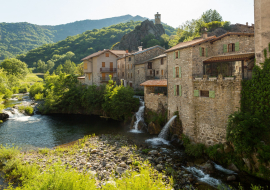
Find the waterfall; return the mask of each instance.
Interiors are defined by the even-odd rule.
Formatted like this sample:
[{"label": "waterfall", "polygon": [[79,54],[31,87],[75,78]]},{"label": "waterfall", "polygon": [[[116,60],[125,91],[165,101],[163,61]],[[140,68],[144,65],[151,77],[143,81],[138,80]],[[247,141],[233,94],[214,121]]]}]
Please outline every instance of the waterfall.
[{"label": "waterfall", "polygon": [[135,115],[136,117],[136,122],[135,120],[133,127],[135,128],[130,131],[130,132],[135,133],[142,133],[142,131],[138,130],[138,125],[140,121],[144,122],[144,118],[143,116],[145,107],[144,102],[140,99],[141,106],[139,108],[138,113],[137,111]]},{"label": "waterfall", "polygon": [[160,138],[162,138],[166,140],[167,136],[168,136],[168,132],[170,125],[177,116],[175,114],[166,124],[163,128],[159,135],[157,136]]},{"label": "waterfall", "polygon": [[166,124],[163,128],[159,135],[158,134],[158,138],[147,139],[146,141],[147,143],[151,143],[153,145],[159,145],[164,144],[169,145],[169,141],[166,140],[166,138],[167,138],[170,125],[177,116],[175,114]]}]

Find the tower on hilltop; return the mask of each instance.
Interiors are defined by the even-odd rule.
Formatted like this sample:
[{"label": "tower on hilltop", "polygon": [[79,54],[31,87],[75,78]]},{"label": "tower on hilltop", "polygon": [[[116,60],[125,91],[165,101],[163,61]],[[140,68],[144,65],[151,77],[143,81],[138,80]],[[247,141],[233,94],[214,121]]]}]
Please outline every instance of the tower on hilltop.
[{"label": "tower on hilltop", "polygon": [[161,24],[161,14],[159,14],[158,11],[156,15],[155,13],[155,24]]}]

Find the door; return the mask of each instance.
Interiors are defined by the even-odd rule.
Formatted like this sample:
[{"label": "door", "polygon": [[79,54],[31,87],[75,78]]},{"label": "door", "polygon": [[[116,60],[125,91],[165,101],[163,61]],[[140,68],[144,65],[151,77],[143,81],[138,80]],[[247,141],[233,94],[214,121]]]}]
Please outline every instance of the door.
[{"label": "door", "polygon": [[102,73],[102,80],[105,80],[105,76],[107,76],[105,74],[107,73]]},{"label": "door", "polygon": [[113,71],[113,62],[110,62],[110,71]]}]

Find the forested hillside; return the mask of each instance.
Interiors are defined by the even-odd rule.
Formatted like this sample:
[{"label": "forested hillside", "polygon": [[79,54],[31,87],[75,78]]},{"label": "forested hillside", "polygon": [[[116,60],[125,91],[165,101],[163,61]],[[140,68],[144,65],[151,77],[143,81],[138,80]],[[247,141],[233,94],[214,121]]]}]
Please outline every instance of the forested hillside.
[{"label": "forested hillside", "polygon": [[[115,17],[97,20],[88,20],[78,21],[71,23],[53,26],[45,25],[47,26],[41,26],[28,23],[0,23],[0,62],[6,58],[14,57],[19,54],[24,54],[30,50],[37,48],[44,44],[52,43],[60,41],[65,39],[69,36],[73,36],[84,32],[88,30],[99,29],[113,25],[121,23],[125,23],[132,20],[135,22],[138,21],[143,21],[147,19],[143,17],[139,16],[124,15],[124,16]],[[176,33],[176,29],[167,25],[164,25],[167,34],[171,35]]]}]

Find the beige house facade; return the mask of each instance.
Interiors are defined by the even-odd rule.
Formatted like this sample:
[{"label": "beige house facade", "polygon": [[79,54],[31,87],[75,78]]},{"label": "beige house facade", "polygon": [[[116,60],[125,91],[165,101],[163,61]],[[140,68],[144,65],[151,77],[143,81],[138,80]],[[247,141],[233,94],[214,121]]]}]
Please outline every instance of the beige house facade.
[{"label": "beige house facade", "polygon": [[[139,85],[146,80],[149,75],[151,71],[152,74],[151,77],[155,76],[156,70],[152,70],[154,68],[148,69],[148,65],[152,64],[154,66],[153,61],[155,61],[155,65],[160,64],[161,59],[163,61],[162,69],[166,68],[166,55],[164,55],[162,54],[164,54],[165,49],[160,46],[157,45],[143,50],[141,46],[139,47],[139,51],[132,53],[127,53],[124,57],[118,58],[117,63],[117,71],[118,83],[122,83],[126,86],[130,86],[134,88],[135,89],[143,89],[143,87]],[[163,74],[165,75],[166,71],[162,70]],[[158,68],[158,76],[160,71]],[[164,56],[160,57],[157,57],[161,55]]]},{"label": "beige house facade", "polygon": [[117,58],[118,58],[125,55],[126,51],[120,50],[104,50],[92,54],[82,59],[84,66],[85,81],[83,82],[87,85],[100,85],[108,82],[110,78],[109,79],[109,75],[111,75],[113,80],[117,81]]},{"label": "beige house facade", "polygon": [[269,23],[270,15],[270,1],[268,0],[254,0],[254,6],[255,18],[254,16],[255,24],[255,42],[256,60],[257,64],[264,62],[265,58],[264,54],[264,50],[267,50],[267,57],[270,57],[270,44],[269,46],[270,40],[270,21]]}]

